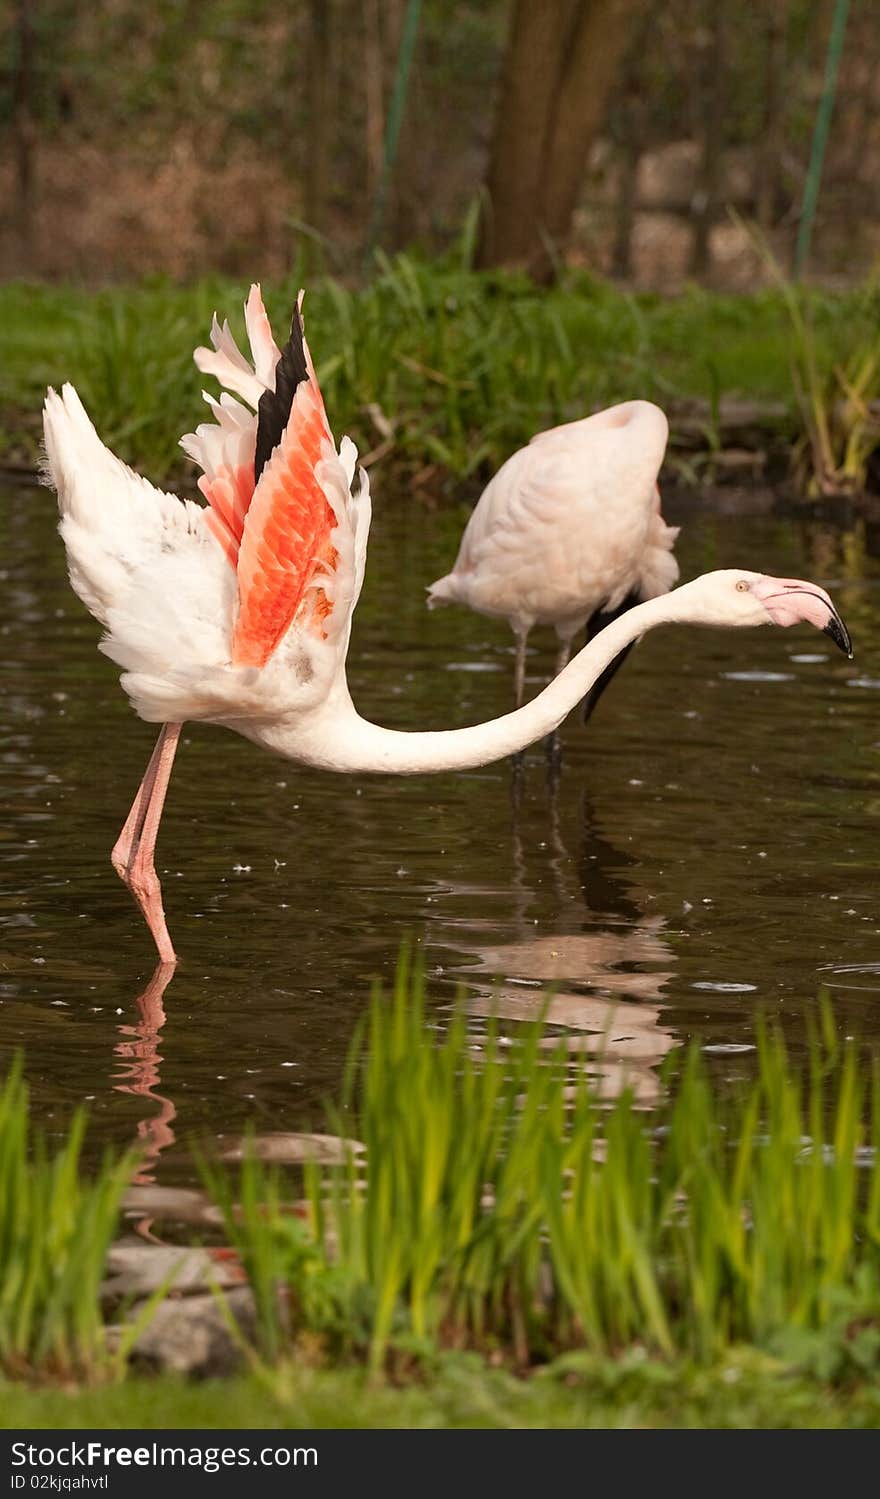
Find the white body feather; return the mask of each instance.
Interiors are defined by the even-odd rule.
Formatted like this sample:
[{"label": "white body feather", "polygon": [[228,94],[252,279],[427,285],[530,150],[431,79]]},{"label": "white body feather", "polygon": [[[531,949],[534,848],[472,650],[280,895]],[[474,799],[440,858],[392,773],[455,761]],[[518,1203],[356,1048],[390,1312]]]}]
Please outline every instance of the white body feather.
[{"label": "white body feather", "polygon": [[643,601],[670,590],[678,578],[678,567],[671,550],[678,532],[661,519],[656,481],[669,433],[666,418],[657,407],[645,401],[632,401],[540,434],[507,461],[489,483],[470,518],[452,571],[429,588],[429,606],[458,601],[483,614],[507,618],[520,635],[536,624],[554,624],[561,639],[569,641],[597,609],[614,610],[630,592]]}]

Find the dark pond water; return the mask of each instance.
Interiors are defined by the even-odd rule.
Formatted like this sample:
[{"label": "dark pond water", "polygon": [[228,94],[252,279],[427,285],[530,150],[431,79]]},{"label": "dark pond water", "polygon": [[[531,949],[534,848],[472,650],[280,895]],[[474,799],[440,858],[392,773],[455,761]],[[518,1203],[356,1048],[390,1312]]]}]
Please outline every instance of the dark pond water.
[{"label": "dark pond water", "polygon": [[[870,528],[765,513],[726,514],[671,498],[667,511],[687,510],[680,549],[684,577],[726,564],[812,578],[831,586],[855,637],[853,664],[815,631],[657,631],[637,649],[585,732],[573,719],[564,728],[565,768],[556,798],[548,797],[543,750],[528,755],[522,804],[513,811],[507,763],[467,774],[399,780],[339,778],[301,770],[213,728],[186,730],[158,846],[170,927],[183,960],[163,997],[153,985],[150,938],[109,864],[109,853],[154,739],[126,706],[111,665],[95,651],[98,630],[68,588],[49,495],[28,489],[0,495],[4,596],[0,689],[3,886],[0,892],[0,1024],[4,1059],[20,1046],[41,1116],[59,1127],[74,1102],[90,1099],[94,1141],[145,1139],[159,1181],[185,1181],[192,1173],[180,1141],[239,1131],[249,1120],[260,1133],[321,1126],[321,1100],[338,1082],[345,1049],[375,976],[390,977],[402,938],[423,948],[437,1005],[449,1005],[461,983],[477,1027],[493,996],[511,1022],[535,1012],[543,979],[559,985],[552,1017],[588,1053],[611,1022],[612,1047],[600,1070],[612,1092],[626,1063],[641,1097],[657,1093],[657,1064],[670,1048],[695,1035],[726,1077],[750,1068],[756,1008],[780,1016],[797,1048],[821,984],[833,988],[841,1027],[880,1036],[880,925],[876,871],[880,822],[880,566]],[[464,516],[381,502],[381,483],[366,585],[354,632],[349,670],[356,702],[367,715],[401,728],[460,725],[507,710],[511,691],[512,642],[506,628],[460,610],[426,613],[423,588],[451,562]],[[550,671],[555,639],[535,640],[529,664],[534,686]]]}]

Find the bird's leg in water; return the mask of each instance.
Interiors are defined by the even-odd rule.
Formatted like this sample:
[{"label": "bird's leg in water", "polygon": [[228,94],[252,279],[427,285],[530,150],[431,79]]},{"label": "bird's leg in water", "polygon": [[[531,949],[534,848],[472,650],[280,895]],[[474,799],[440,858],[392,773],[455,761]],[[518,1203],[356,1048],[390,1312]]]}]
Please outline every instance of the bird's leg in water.
[{"label": "bird's leg in water", "polygon": [[510,789],[511,803],[514,813],[518,813],[522,804],[524,783],[525,752],[521,751],[511,756],[511,780]]},{"label": "bird's leg in water", "polygon": [[182,725],[173,723],[164,725],[129,813],[111,856],[114,867],[137,901],[152,934],[162,963],[176,963],[176,956],[166,925],[160,884],[154,867],[154,853],[158,830]]},{"label": "bird's leg in water", "polygon": [[560,641],[554,674],[554,678],[560,674],[565,668],[569,661],[571,646],[571,637]]},{"label": "bird's leg in water", "polygon": [[[561,767],[562,757],[561,742],[558,728],[547,737],[545,744],[548,763],[548,770],[551,782],[558,774]],[[569,661],[571,646],[571,637],[560,641],[554,673],[554,679],[563,671]]]},{"label": "bird's leg in water", "polygon": [[528,629],[516,629],[514,633],[516,642],[515,653],[514,685],[515,705],[517,709],[522,705],[524,693],[526,657],[526,646],[528,633]]},{"label": "bird's leg in water", "polygon": [[[515,643],[514,689],[515,703],[515,708],[519,709],[522,705],[524,694],[526,654],[526,645],[528,633],[528,629],[514,627]],[[514,768],[514,778],[520,772],[525,758],[525,751],[521,750],[511,757]],[[514,794],[518,795],[521,789],[514,784]]]},{"label": "bird's leg in water", "polygon": [[163,735],[160,734],[126,820],[111,854],[111,860],[120,877],[124,879],[134,846],[140,835],[155,777]]}]

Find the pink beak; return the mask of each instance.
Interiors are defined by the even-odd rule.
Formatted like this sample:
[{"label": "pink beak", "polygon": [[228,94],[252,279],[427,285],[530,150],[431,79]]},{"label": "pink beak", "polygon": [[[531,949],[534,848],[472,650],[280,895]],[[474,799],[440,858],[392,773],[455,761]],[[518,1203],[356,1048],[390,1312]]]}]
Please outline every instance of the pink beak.
[{"label": "pink beak", "polygon": [[848,629],[828,594],[816,584],[797,579],[781,579],[764,576],[752,584],[752,591],[764,604],[772,621],[783,627],[806,621],[829,635],[837,646],[852,659],[852,643]]}]

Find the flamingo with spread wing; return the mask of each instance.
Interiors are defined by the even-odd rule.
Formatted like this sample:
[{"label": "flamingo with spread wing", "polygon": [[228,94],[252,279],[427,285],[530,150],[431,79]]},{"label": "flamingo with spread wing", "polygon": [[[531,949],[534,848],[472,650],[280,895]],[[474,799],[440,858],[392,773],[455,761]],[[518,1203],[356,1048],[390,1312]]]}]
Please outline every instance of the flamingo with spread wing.
[{"label": "flamingo with spread wing", "polygon": [[214,419],[181,441],[204,472],[199,484],[207,506],[162,492],[127,468],[101,443],[72,385],[48,393],[44,410],[47,479],[57,491],[72,587],[106,631],[100,648],[123,669],[122,684],[139,716],[163,727],[111,858],[142,909],[163,963],[176,962],[153,860],[157,834],[182,723],[195,718],[228,727],[270,751],[325,770],[409,774],[475,767],[509,755],[553,731],[627,645],[653,626],[673,621],[734,626],[811,621],[849,650],[849,635],[828,595],[814,585],[734,570],[713,573],[631,609],[603,629],[540,695],[516,711],[471,728],[411,733],[388,730],[359,716],[348,692],[345,667],[352,617],[363,579],[370,514],[369,484],[350,439],[334,444],[304,333],[299,301],[283,351],[274,341],[258,286],[253,286],[244,311],[253,364],[241,354],[227,326],[213,322],[212,349],[196,349],[195,364],[226,388],[218,400],[206,395]]}]

